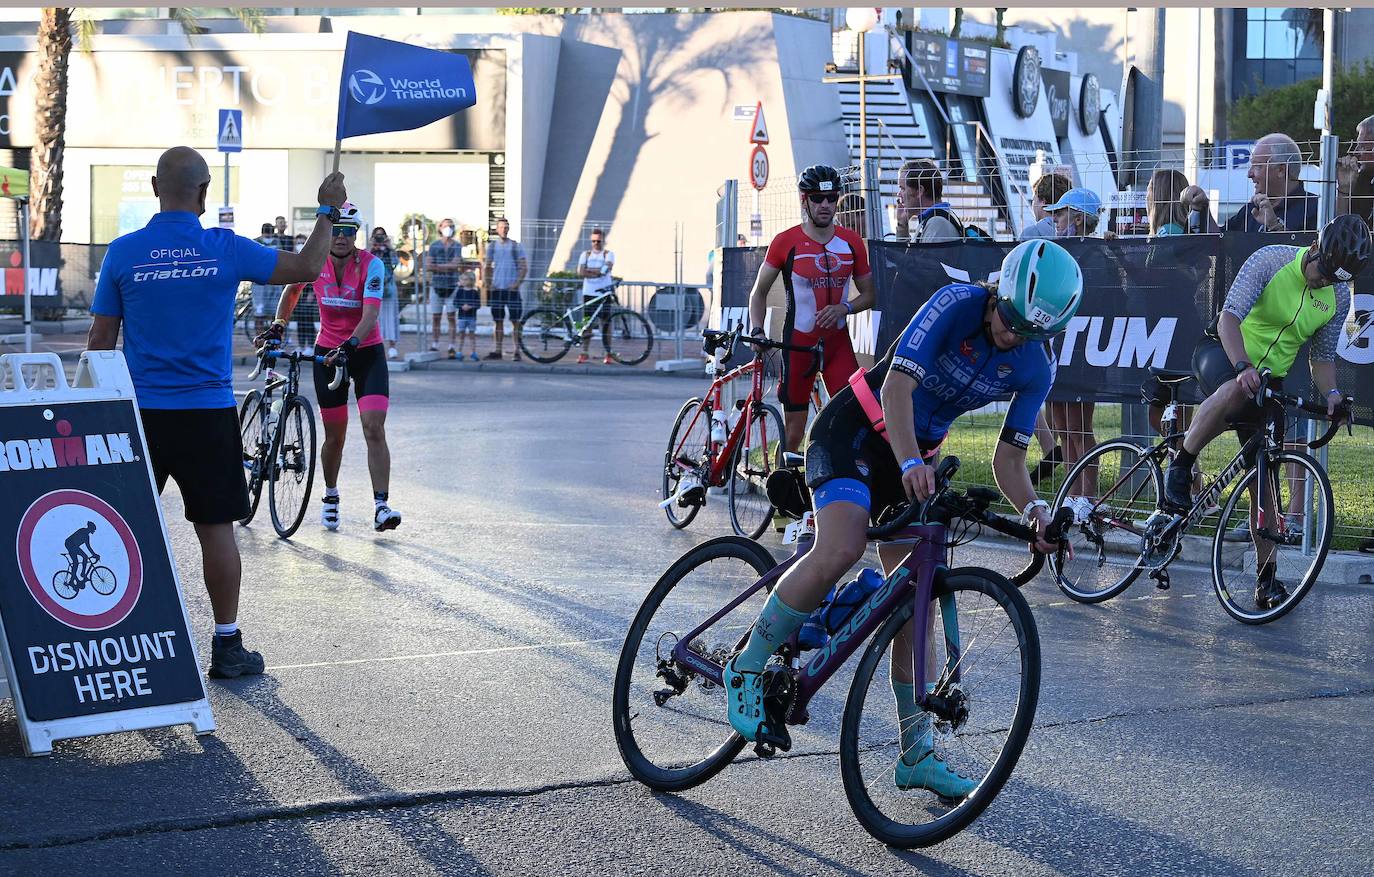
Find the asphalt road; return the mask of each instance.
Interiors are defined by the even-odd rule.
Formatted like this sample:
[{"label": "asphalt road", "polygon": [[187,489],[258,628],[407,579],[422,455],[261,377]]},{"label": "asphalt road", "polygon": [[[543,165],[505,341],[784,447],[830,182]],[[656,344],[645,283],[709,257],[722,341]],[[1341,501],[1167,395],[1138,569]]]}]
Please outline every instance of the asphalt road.
[{"label": "asphalt road", "polygon": [[[670,529],[656,507],[657,469],[674,412],[697,382],[652,376],[520,375],[427,372],[392,376],[393,503],[406,517],[394,534],[374,535],[363,445],[355,421],[342,477],[344,527],[327,534],[311,518],[289,544],[261,523],[239,532],[246,570],[242,625],[269,665],[263,678],[208,684],[219,731],[209,737],[174,728],[59,743],[51,758],[24,759],[9,701],[0,711],[0,873],[483,874],[752,874],[1113,875],[1370,874],[1373,870],[1374,589],[1322,585],[1288,618],[1261,628],[1243,627],[1222,614],[1202,574],[1179,571],[1166,598],[1142,584],[1101,607],[1069,605],[1047,580],[1027,586],[1044,647],[1044,676],[1035,730],[1013,778],[982,819],[950,842],[918,852],[895,852],[868,838],[851,813],[840,783],[835,743],[844,690],[819,699],[793,753],[764,763],[748,754],[710,783],[679,796],[653,794],[630,779],[617,754],[609,722],[610,678],[625,629],[643,594],[673,559],[698,542],[729,530],[723,514],[708,511],[683,533]],[[211,624],[194,537],[173,491],[164,505],[202,654]],[[1000,547],[966,552],[967,561],[1009,571],[1019,558]]]}]

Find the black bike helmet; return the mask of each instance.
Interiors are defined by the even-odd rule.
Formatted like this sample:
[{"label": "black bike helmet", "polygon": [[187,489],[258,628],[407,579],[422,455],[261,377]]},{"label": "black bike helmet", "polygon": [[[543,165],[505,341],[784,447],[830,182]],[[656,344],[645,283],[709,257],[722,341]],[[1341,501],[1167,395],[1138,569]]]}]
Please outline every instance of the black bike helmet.
[{"label": "black bike helmet", "polygon": [[832,167],[825,165],[811,165],[801,172],[798,179],[798,188],[801,193],[822,192],[840,192],[842,187],[840,174]]},{"label": "black bike helmet", "polygon": [[1333,218],[1320,232],[1317,244],[1317,254],[1318,266],[1325,275],[1346,283],[1360,274],[1369,263],[1374,246],[1371,240],[1370,228],[1362,218],[1353,214],[1346,214]]}]

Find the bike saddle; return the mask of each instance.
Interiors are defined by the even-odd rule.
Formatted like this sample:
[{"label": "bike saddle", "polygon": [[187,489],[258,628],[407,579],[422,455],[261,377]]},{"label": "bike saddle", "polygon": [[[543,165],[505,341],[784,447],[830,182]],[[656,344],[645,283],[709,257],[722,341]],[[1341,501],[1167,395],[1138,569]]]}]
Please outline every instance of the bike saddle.
[{"label": "bike saddle", "polygon": [[1194,378],[1194,375],[1189,371],[1184,371],[1151,366],[1147,369],[1149,374],[1164,383],[1180,383]]}]

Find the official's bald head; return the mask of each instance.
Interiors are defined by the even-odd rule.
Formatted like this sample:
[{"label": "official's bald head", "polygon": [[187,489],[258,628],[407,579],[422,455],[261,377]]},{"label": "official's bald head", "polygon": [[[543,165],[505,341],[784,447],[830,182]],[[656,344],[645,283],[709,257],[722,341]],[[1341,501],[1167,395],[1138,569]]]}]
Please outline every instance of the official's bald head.
[{"label": "official's bald head", "polygon": [[204,209],[202,192],[211,180],[207,163],[197,151],[188,147],[179,146],[166,150],[158,160],[153,185],[163,210],[189,210],[201,214]]}]

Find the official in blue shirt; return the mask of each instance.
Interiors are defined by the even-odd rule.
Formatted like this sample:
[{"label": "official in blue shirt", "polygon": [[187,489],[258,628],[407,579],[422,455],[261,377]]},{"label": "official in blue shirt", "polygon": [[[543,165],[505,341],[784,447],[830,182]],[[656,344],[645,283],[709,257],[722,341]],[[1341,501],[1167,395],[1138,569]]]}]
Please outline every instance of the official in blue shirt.
[{"label": "official in blue shirt", "polygon": [[162,154],[151,182],[161,208],[144,229],[116,238],[107,250],[94,297],[88,347],[93,350],[113,350],[123,325],[123,349],[137,394],[147,446],[159,491],[170,476],[182,491],[186,518],[194,524],[202,551],[204,577],[216,620],[209,675],[220,679],[263,672],[262,655],[244,648],[237,618],[242,569],[232,524],[250,511],[232,385],[232,347],[235,297],[241,280],[277,285],[314,280],[319,274],[330,243],[332,224],[346,195],[341,173],[326,177],[319,190],[320,216],[301,253],[282,252],[217,228],[201,228],[210,178],[207,162],[190,147],[175,147]]}]

